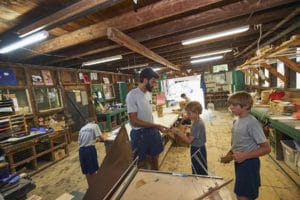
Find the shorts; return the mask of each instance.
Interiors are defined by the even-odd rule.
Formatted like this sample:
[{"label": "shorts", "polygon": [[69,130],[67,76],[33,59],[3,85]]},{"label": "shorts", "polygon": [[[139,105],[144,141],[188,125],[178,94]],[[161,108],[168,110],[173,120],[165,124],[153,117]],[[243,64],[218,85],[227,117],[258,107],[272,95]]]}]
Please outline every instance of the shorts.
[{"label": "shorts", "polygon": [[[192,172],[193,174],[204,175],[208,175],[207,164],[207,154],[205,145],[200,147],[191,146],[190,151],[192,166]],[[197,152],[195,155],[193,154],[196,152]]]},{"label": "shorts", "polygon": [[94,174],[99,168],[97,157],[97,152],[95,146],[89,146],[87,147],[80,147],[79,152],[79,156],[81,168],[83,174]]},{"label": "shorts", "polygon": [[130,133],[131,141],[131,146],[134,153],[135,159],[138,155],[140,161],[142,161],[146,159],[147,155],[154,157],[158,155],[162,152],[164,147],[163,146],[161,136],[159,130],[155,128],[143,128],[136,130],[132,129]]},{"label": "shorts", "polygon": [[235,173],[236,179],[234,188],[234,192],[235,192],[237,196],[241,196],[250,198],[251,199],[255,199],[258,197],[260,184],[261,184],[260,179],[260,161],[257,157],[253,159],[249,159],[241,163],[235,163]]}]

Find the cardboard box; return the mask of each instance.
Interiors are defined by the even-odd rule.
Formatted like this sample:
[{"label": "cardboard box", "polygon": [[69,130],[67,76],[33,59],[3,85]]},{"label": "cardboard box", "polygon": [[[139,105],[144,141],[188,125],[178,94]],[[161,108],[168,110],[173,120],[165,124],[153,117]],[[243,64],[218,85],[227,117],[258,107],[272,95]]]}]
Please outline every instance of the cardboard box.
[{"label": "cardboard box", "polygon": [[65,155],[65,149],[59,149],[55,151],[54,152],[54,160],[56,161],[62,159]]}]

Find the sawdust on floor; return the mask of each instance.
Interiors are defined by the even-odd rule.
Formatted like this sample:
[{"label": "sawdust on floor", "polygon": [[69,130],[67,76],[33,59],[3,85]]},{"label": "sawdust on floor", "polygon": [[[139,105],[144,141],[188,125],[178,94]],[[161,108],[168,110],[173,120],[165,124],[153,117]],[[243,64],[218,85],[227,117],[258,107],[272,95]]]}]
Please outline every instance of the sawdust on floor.
[{"label": "sawdust on floor", "polygon": [[[78,145],[76,142],[72,142],[69,146],[70,152],[69,156],[35,175],[32,178],[36,185],[36,188],[28,194],[28,198],[32,195],[37,195],[46,200],[50,200],[55,199],[65,193],[72,193],[74,192],[85,193],[87,187],[87,183],[85,177],[81,172],[78,156]],[[208,169],[210,175],[214,175],[222,177],[226,180],[234,178],[233,163],[225,165],[220,163],[219,160],[222,155],[226,154],[230,146],[230,134],[232,122],[232,116],[227,112],[221,112],[215,111],[216,116],[210,121],[205,121],[207,135]],[[268,156],[264,156],[261,160],[261,171],[262,185],[260,189],[260,197],[257,199],[270,199],[274,200],[289,199],[300,199],[300,190],[279,168]],[[191,168],[189,151],[188,147],[173,146],[168,153],[160,169],[162,171],[178,172],[187,173],[191,173]],[[98,156],[99,162],[102,162],[105,155],[105,148],[103,143],[97,143],[96,147],[98,151]],[[227,187],[232,191],[234,182],[232,182]]]}]

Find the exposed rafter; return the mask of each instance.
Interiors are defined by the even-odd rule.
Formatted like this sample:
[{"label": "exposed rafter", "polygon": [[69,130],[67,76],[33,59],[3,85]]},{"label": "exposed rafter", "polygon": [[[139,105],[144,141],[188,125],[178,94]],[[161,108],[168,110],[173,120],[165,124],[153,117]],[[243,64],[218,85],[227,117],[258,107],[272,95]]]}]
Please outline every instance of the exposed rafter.
[{"label": "exposed rafter", "polygon": [[107,34],[108,38],[114,41],[119,44],[128,48],[135,52],[140,54],[161,64],[172,69],[180,71],[180,68],[177,66],[173,64],[164,58],[158,55],[152,51],[136,41],[120,31],[115,28],[110,27],[109,29],[108,27]]}]

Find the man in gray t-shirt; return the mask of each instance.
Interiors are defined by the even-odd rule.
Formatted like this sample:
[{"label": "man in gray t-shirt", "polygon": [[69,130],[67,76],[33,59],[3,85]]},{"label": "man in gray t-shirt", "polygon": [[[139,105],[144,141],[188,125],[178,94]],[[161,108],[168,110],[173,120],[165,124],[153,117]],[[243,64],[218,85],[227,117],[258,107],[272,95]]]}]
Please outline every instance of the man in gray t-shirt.
[{"label": "man in gray t-shirt", "polygon": [[159,77],[151,68],[145,68],[140,74],[140,82],[138,87],[134,89],[129,92],[126,98],[127,110],[129,118],[129,122],[132,128],[130,135],[131,139],[131,143],[132,149],[135,153],[135,157],[138,157],[138,167],[142,168],[146,168],[147,164],[147,157],[149,160],[150,166],[152,170],[158,170],[158,159],[159,155],[163,150],[163,145],[161,140],[160,131],[164,133],[168,132],[168,128],[153,122],[151,99],[150,91],[151,92],[154,84]]}]

